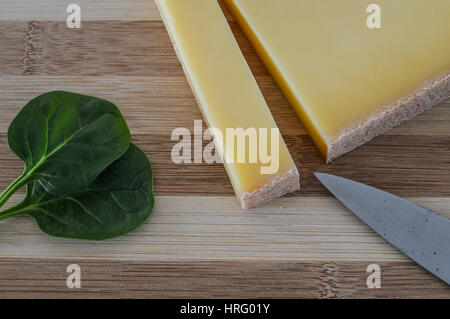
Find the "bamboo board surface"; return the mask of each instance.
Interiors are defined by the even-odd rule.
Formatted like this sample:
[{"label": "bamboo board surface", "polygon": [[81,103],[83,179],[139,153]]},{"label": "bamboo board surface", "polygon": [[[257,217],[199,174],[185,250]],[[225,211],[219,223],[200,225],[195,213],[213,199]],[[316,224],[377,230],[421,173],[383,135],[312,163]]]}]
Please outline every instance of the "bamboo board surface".
[{"label": "bamboo board surface", "polygon": [[[0,222],[0,297],[348,297],[450,297],[450,288],[403,256],[356,218],[326,191],[311,174],[317,170],[354,179],[405,197],[450,218],[450,104],[449,100],[335,161],[327,166],[287,102],[251,46],[227,12],[231,27],[258,82],[302,176],[302,191],[249,211],[239,209],[223,165],[193,164],[177,165],[171,162],[170,152],[175,142],[171,141],[171,131],[178,127],[193,128],[194,120],[202,118],[154,3],[150,0],[77,1],[82,9],[82,27],[78,30],[65,27],[66,9],[57,0],[27,1],[0,0],[0,188],[4,188],[22,171],[22,163],[8,148],[6,137],[8,125],[24,104],[36,95],[53,90],[66,90],[102,97],[117,104],[127,120],[135,142],[145,151],[153,165],[155,177],[156,205],[153,215],[142,227],[127,236],[102,242],[91,242],[49,238],[41,234],[29,218],[16,218]],[[74,290],[66,287],[66,266],[76,262],[82,269],[82,288]],[[382,274],[382,289],[368,289],[366,267],[372,263],[380,264]],[[12,198],[12,204],[20,200],[20,194]]]}]

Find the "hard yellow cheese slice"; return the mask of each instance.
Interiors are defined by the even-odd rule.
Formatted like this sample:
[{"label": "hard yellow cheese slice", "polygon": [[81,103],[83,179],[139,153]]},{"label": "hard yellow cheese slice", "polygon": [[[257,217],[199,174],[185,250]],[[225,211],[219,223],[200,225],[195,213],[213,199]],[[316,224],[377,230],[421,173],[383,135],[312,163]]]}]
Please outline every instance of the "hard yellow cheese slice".
[{"label": "hard yellow cheese slice", "polygon": [[[273,158],[278,157],[275,170],[269,174],[263,173],[261,169],[269,165],[258,156],[257,161],[250,162],[250,140],[248,136],[245,148],[238,149],[237,140],[234,147],[226,147],[226,129],[253,129],[259,134],[260,129],[266,129],[268,136],[264,145],[258,145],[258,149],[267,148],[270,152],[272,145],[271,133],[277,126],[246,62],[218,3],[214,0],[155,0],[192,89],[208,126],[219,130],[225,136],[221,140],[215,135],[216,147],[225,160],[225,166],[237,196],[243,208],[248,208],[282,195],[299,189],[299,173],[281,136],[277,137],[279,149]],[[237,156],[246,153],[247,162],[238,162]],[[265,140],[258,136],[258,144]]]},{"label": "hard yellow cheese slice", "polygon": [[[224,0],[283,91],[324,156],[329,161],[349,151],[450,96],[450,0],[344,0]],[[379,7],[374,9],[372,3],[376,3]]]}]

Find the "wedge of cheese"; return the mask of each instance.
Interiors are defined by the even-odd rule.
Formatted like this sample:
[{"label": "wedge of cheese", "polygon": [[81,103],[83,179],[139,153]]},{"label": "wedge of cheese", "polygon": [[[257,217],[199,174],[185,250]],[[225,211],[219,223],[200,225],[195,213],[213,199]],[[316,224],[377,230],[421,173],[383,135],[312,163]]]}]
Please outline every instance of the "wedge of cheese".
[{"label": "wedge of cheese", "polygon": [[224,0],[261,57],[324,156],[329,161],[349,151],[445,99],[450,96],[450,0],[444,0],[330,0]]},{"label": "wedge of cheese", "polygon": [[[300,188],[298,171],[281,136],[276,134],[278,129],[260,90],[241,52],[223,13],[216,0],[155,0],[192,89],[208,126],[224,134],[221,139],[213,130],[217,150],[221,155],[236,194],[243,208],[249,208]],[[227,133],[230,129],[236,132],[240,129],[246,133],[257,132],[257,145],[253,144],[256,140],[244,135],[246,143],[239,145],[237,136],[234,145],[230,142],[235,137]],[[260,151],[268,151],[261,154],[273,155],[270,164],[267,157],[260,156]],[[257,154],[250,154],[256,150]],[[239,156],[246,157],[239,160]]]}]

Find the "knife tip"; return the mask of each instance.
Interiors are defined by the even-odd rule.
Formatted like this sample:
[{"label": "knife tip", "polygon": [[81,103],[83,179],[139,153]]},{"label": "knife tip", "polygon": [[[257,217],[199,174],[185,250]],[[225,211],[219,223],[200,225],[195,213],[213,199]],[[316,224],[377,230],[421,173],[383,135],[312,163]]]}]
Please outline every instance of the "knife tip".
[{"label": "knife tip", "polygon": [[313,172],[314,176],[319,180],[321,184],[328,188],[329,184],[335,182],[340,179],[339,177],[334,175],[325,173],[317,172]]},{"label": "knife tip", "polygon": [[329,174],[318,172],[313,172],[314,176],[318,179],[320,180]]}]

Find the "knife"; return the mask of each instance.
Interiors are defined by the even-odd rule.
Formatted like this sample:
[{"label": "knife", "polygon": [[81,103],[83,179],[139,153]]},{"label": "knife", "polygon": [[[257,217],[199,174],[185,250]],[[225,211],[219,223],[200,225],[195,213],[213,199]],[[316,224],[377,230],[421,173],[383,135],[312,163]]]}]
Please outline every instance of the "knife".
[{"label": "knife", "polygon": [[373,187],[344,178],[324,173],[314,173],[321,183],[341,202],[358,217],[382,237],[408,257],[450,285],[450,220],[412,202]]}]

